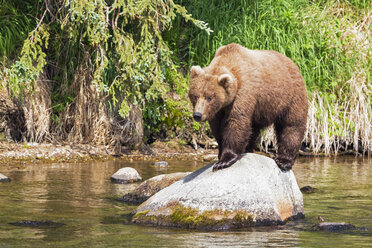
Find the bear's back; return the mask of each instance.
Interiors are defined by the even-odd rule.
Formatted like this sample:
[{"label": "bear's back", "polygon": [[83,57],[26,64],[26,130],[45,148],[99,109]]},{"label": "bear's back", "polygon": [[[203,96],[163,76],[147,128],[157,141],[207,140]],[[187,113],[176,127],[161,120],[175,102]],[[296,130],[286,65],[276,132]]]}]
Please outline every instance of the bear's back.
[{"label": "bear's back", "polygon": [[252,80],[257,77],[257,81],[262,87],[262,83],[267,83],[267,87],[271,87],[275,84],[279,87],[304,87],[304,83],[299,69],[295,63],[288,57],[276,51],[270,50],[250,50],[238,44],[233,43],[228,45],[220,47],[217,51],[215,56],[208,68],[213,74],[220,74],[221,68],[225,68],[232,72],[237,79],[241,81],[239,84],[247,82],[255,83]]},{"label": "bear's back", "polygon": [[230,72],[238,82],[238,91],[236,99],[236,104],[240,106],[251,105],[254,101],[258,112],[262,113],[264,109],[272,109],[272,116],[261,116],[256,118],[258,122],[267,123],[271,122],[276,115],[281,112],[295,102],[306,102],[307,95],[303,79],[298,68],[292,60],[279,52],[268,50],[251,50],[234,43],[219,48],[216,53],[215,57],[207,68],[208,72],[212,74],[219,75],[222,73]]}]

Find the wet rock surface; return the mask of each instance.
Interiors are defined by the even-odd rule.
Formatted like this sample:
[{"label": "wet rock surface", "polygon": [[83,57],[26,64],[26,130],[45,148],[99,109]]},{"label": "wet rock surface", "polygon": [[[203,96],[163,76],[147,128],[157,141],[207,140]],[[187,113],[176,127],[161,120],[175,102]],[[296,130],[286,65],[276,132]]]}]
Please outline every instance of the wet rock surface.
[{"label": "wet rock surface", "polygon": [[134,168],[129,167],[125,167],[120,169],[112,175],[110,179],[114,183],[124,184],[137,182],[142,180],[142,179],[138,173]]},{"label": "wet rock surface", "polygon": [[0,182],[9,182],[10,180],[8,177],[0,173]]},{"label": "wet rock surface", "polygon": [[132,203],[136,203],[138,204],[143,202],[150,198],[153,195],[166,187],[167,187],[177,181],[190,174],[192,172],[182,172],[178,173],[175,173],[159,175],[149,179],[140,184],[135,190],[123,196],[123,197],[117,200]]},{"label": "wet rock surface", "polygon": [[213,163],[198,170],[160,191],[138,207],[132,221],[136,223],[192,228],[219,230],[261,225],[273,225],[282,224],[291,219],[300,218],[304,216],[302,195],[292,171],[282,172],[273,160],[267,157],[251,153],[245,155],[235,164],[229,168],[218,171],[212,172]]}]

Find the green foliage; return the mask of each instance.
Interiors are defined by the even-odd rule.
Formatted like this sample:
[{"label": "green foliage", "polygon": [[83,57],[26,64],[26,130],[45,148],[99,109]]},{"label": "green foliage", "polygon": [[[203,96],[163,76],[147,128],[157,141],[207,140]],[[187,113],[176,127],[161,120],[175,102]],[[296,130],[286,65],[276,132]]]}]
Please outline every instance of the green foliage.
[{"label": "green foliage", "polygon": [[[30,97],[35,89],[35,83],[42,73],[50,81],[51,93],[52,120],[58,124],[60,116],[64,114],[73,119],[71,108],[84,98],[86,102],[107,99],[105,103],[113,113],[114,118],[129,119],[132,105],[139,108],[144,120],[145,131],[148,141],[160,137],[178,137],[182,139],[208,134],[208,125],[193,122],[191,107],[187,96],[188,86],[187,70],[192,64],[208,65],[217,48],[232,42],[239,43],[251,49],[271,49],[286,54],[299,66],[311,96],[318,92],[322,100],[317,103],[321,113],[313,113],[316,120],[328,120],[332,127],[314,127],[315,132],[324,132],[323,136],[345,136],[345,130],[359,132],[365,127],[359,123],[356,115],[347,118],[349,106],[359,107],[361,103],[369,103],[369,108],[359,110],[366,123],[370,120],[371,95],[365,97],[370,88],[371,49],[369,43],[371,2],[354,0],[328,1],[285,0],[209,1],[183,0],[173,1],[151,0],[134,0],[88,1],[84,0],[44,1],[37,0],[25,1],[0,1],[0,55],[8,57],[1,72],[2,85],[6,84],[13,97]],[[320,105],[323,100],[330,109],[325,112]]]},{"label": "green foliage", "polygon": [[12,96],[21,97],[26,93],[27,94],[32,93],[35,89],[36,80],[38,79],[40,72],[42,72],[43,68],[46,64],[46,54],[43,50],[43,48],[48,48],[49,34],[47,27],[48,26],[42,25],[37,29],[30,33],[28,39],[25,40],[20,56],[20,59],[15,62],[6,72],[9,76],[9,80],[7,86]]},{"label": "green foliage", "polygon": [[94,65],[94,83],[99,86],[100,91],[110,94],[114,104],[121,101],[119,113],[123,117],[127,117],[130,109],[128,103],[140,105],[142,109],[147,108],[145,116],[156,122],[154,118],[159,116],[162,97],[169,89],[169,82],[165,82],[165,70],[174,66],[171,59],[171,52],[161,36],[162,31],[170,28],[172,21],[177,14],[183,17],[186,21],[190,21],[199,27],[210,32],[205,23],[191,18],[184,8],[170,1],[169,2],[145,0],[139,1],[120,1],[116,0],[109,4],[104,1],[66,1],[65,5],[69,13],[64,20],[62,28],[76,41],[83,39],[92,50]]},{"label": "green foliage", "polygon": [[12,1],[0,0],[0,57],[6,56],[12,59],[17,52],[17,50],[21,48],[22,43],[27,37],[28,33],[32,30],[34,25],[36,25],[34,19],[30,18],[27,14],[32,14],[32,15],[36,12],[35,3],[27,1],[22,1],[16,0]]},{"label": "green foliage", "polygon": [[[189,49],[189,65],[193,64],[208,65],[218,47],[234,42],[241,44],[251,49],[260,49],[275,50],[287,55],[299,66],[309,91],[316,89],[324,91],[331,91],[338,90],[342,84],[351,77],[357,56],[353,54],[347,54],[345,47],[346,39],[337,39],[344,34],[340,28],[343,24],[331,13],[324,14],[327,10],[338,4],[331,1],[323,1],[309,4],[307,0],[299,0],[295,1],[283,0],[273,1],[269,0],[259,1],[231,1],[222,3],[216,0],[208,1],[185,0],[179,2],[198,18],[208,22],[214,32],[210,36],[193,29],[186,40],[190,40]],[[364,1],[350,1],[357,6],[372,6]],[[181,30],[185,28],[191,28],[180,21],[176,30]],[[349,18],[344,18],[345,23],[351,18],[359,18],[350,14]],[[357,50],[357,47],[348,47],[348,51]],[[339,6],[346,8],[349,1],[344,1],[345,6]],[[181,48],[178,53],[183,53]]]},{"label": "green foliage", "polygon": [[[192,18],[182,6],[176,4],[172,1],[152,0],[128,1],[117,0],[113,1],[87,1],[83,0],[75,1],[66,0],[59,2],[40,2],[37,27],[24,42],[20,56],[6,71],[8,79],[8,88],[13,95],[20,98],[25,94],[30,95],[35,88],[35,83],[42,71],[47,71],[54,81],[51,96],[53,112],[52,119],[57,120],[59,115],[74,102],[75,97],[81,89],[91,91],[90,86],[85,84],[87,77],[101,96],[108,97],[113,104],[113,111],[119,106],[117,113],[124,118],[128,117],[130,110],[130,106],[137,105],[142,110],[148,129],[159,125],[162,121],[170,123],[169,118],[165,117],[164,111],[168,111],[172,106],[165,96],[172,88],[176,89],[178,82],[168,81],[165,74],[170,70],[174,75],[169,80],[178,79],[178,73],[171,57],[172,53],[167,44],[162,37],[162,32],[170,28],[174,19],[178,16],[209,33],[211,32],[206,23]],[[181,112],[174,111],[175,116],[180,119]],[[48,48],[49,41],[53,46]],[[183,80],[183,88],[187,88]],[[177,124],[181,125],[178,119]]]}]

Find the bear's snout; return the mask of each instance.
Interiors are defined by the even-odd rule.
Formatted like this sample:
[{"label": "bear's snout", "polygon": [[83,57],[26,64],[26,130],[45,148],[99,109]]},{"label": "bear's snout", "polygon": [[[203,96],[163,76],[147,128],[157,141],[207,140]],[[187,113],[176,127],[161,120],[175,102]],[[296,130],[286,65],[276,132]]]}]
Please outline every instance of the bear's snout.
[{"label": "bear's snout", "polygon": [[193,119],[194,117],[195,121],[200,122],[202,119],[202,114],[199,112],[194,112],[193,115]]}]

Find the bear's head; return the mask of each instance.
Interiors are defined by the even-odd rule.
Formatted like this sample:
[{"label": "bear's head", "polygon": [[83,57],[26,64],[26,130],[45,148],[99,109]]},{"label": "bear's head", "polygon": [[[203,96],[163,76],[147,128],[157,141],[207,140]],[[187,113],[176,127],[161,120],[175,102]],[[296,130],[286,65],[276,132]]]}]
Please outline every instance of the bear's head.
[{"label": "bear's head", "polygon": [[233,102],[236,95],[238,86],[237,81],[231,73],[225,68],[224,69],[222,74],[218,75],[210,74],[199,66],[192,66],[190,73],[189,96],[194,108],[193,116],[196,121],[202,121],[211,120],[220,110]]}]

